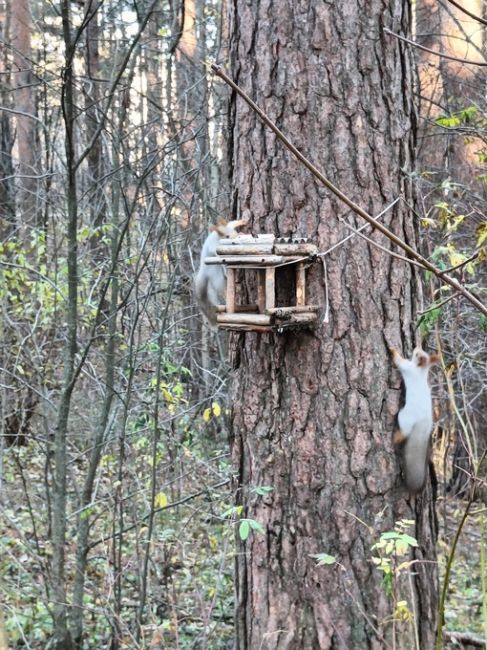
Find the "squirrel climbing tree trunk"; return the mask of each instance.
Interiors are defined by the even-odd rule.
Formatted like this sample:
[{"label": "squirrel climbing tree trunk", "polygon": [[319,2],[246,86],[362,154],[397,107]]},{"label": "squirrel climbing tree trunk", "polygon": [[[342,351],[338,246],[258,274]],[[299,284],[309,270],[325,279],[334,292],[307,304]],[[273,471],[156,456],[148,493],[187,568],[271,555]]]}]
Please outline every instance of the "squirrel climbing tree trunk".
[{"label": "squirrel climbing tree trunk", "polygon": [[[392,446],[393,419],[399,408],[400,379],[388,355],[387,345],[395,345],[409,355],[416,341],[415,314],[421,299],[419,271],[355,235],[325,257],[327,292],[322,264],[315,264],[309,274],[310,302],[324,304],[328,292],[331,317],[314,331],[279,334],[234,334],[231,343],[234,376],[232,400],[233,455],[238,474],[238,492],[245,516],[260,523],[265,530],[239,542],[236,565],[236,647],[241,650],[260,649],[392,648],[405,648],[432,648],[435,628],[437,584],[435,542],[434,497],[430,477],[423,495],[410,499],[401,484],[399,466]],[[408,48],[382,30],[409,34],[409,3],[404,0],[330,3],[282,2],[278,12],[270,0],[234,1],[230,15],[231,75],[307,157],[354,200],[375,216],[401,197],[381,218],[385,225],[415,248],[419,244],[408,172],[414,169],[415,124],[412,100],[415,77]],[[235,218],[248,217],[253,231],[312,238],[324,252],[351,233],[344,222],[356,228],[364,224],[314,179],[284,148],[246,104],[234,97],[230,116]],[[407,532],[418,539],[414,566],[397,571],[398,557],[390,558],[393,572],[385,589],[383,573],[373,564],[373,544],[405,518],[413,521]],[[392,622],[402,600],[411,621]],[[367,236],[389,250],[390,242],[367,229]],[[317,565],[318,554],[327,554],[330,564]],[[255,490],[256,486],[273,488],[269,491]]]}]

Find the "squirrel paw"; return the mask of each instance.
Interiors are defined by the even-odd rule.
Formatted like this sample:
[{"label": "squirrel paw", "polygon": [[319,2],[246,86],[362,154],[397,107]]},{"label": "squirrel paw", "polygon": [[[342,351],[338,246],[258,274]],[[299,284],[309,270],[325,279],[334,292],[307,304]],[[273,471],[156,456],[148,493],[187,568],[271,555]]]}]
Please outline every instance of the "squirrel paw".
[{"label": "squirrel paw", "polygon": [[390,346],[388,346],[389,351],[394,361],[403,359],[402,358],[402,357],[398,350],[394,347]]},{"label": "squirrel paw", "polygon": [[395,445],[399,445],[403,443],[406,439],[407,436],[404,434],[398,429],[394,431],[393,436],[393,442]]}]

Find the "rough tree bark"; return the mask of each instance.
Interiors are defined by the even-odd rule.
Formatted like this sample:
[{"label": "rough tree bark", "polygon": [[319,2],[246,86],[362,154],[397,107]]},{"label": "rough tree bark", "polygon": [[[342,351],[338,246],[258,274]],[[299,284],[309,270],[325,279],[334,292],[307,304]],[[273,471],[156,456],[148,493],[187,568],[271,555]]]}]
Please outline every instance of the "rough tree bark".
[{"label": "rough tree bark", "polygon": [[[409,353],[415,342],[415,311],[421,280],[408,266],[356,237],[327,256],[330,323],[321,323],[316,331],[279,335],[248,333],[233,338],[233,452],[244,513],[264,525],[265,535],[254,534],[242,545],[236,561],[236,648],[245,649],[385,648],[395,635],[395,648],[413,648],[418,638],[421,649],[433,647],[436,605],[435,520],[431,478],[421,497],[406,498],[390,438],[399,402],[399,377],[389,361],[386,343],[394,343]],[[382,26],[401,33],[409,33],[409,4],[404,0],[330,3],[282,2],[233,0],[230,21],[232,76],[291,138],[340,188],[375,215],[400,195],[412,202],[407,176],[400,171],[413,169],[415,125],[412,98],[414,78],[408,50],[382,32]],[[361,226],[350,212],[311,178],[240,99],[232,104],[234,214],[248,213],[253,231],[312,237],[323,252],[350,233],[338,219]],[[415,520],[414,534],[419,540],[411,591],[403,592],[418,625],[416,634],[410,624],[390,623],[394,605],[383,589],[382,576],[371,563],[371,544],[403,517]],[[401,201],[382,218],[384,223],[413,246],[417,245],[417,232],[411,211]],[[318,263],[310,273],[310,302],[324,303],[323,270]],[[319,568],[311,555],[321,553],[334,555],[339,565]],[[263,498],[249,488],[258,485],[273,486],[273,491]],[[383,238],[371,236],[387,247]]]}]

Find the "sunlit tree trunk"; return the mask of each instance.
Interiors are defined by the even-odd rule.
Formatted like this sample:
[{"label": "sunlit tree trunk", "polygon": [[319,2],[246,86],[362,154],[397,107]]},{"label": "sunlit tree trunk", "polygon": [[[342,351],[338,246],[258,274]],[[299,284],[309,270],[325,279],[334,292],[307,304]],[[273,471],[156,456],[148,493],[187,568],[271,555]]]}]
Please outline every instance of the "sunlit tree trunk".
[{"label": "sunlit tree trunk", "polygon": [[[245,516],[261,522],[266,534],[255,533],[240,545],[236,563],[236,648],[243,649],[385,648],[394,643],[396,648],[433,647],[437,590],[434,503],[430,480],[422,496],[406,499],[390,436],[399,402],[399,379],[388,358],[387,344],[395,343],[409,354],[414,344],[415,311],[420,291],[419,278],[408,265],[356,237],[326,256],[330,322],[320,322],[318,330],[279,335],[246,333],[233,340],[233,454]],[[381,30],[409,33],[409,4],[403,0],[317,4],[282,2],[278,12],[268,0],[234,1],[230,26],[232,75],[307,156],[347,194],[374,215],[401,196],[411,203],[411,189],[404,171],[413,169],[415,128],[412,94],[415,81],[409,51]],[[350,233],[338,219],[362,226],[346,207],[315,182],[239,99],[233,103],[234,218],[247,211],[254,231],[312,238],[324,252]],[[393,598],[385,593],[382,574],[373,566],[371,545],[398,520],[406,517],[415,521],[411,531],[419,540],[413,578],[394,576]],[[382,217],[383,222],[413,246],[419,244],[413,213],[400,201]],[[317,263],[310,272],[309,301],[325,305],[323,266]],[[415,624],[391,622],[397,600],[406,600]],[[336,566],[317,566],[314,554],[325,553],[336,557]],[[273,490],[262,498],[251,488],[269,485]],[[370,237],[389,248],[388,242],[376,234]]]},{"label": "sunlit tree trunk", "polygon": [[13,53],[14,91],[13,96],[16,113],[16,148],[18,184],[18,205],[21,215],[21,224],[38,225],[38,219],[40,215],[40,209],[37,202],[37,184],[39,150],[36,144],[36,126],[35,77],[33,73],[33,66],[31,46],[32,20],[29,0],[10,0],[11,28],[11,42]]}]

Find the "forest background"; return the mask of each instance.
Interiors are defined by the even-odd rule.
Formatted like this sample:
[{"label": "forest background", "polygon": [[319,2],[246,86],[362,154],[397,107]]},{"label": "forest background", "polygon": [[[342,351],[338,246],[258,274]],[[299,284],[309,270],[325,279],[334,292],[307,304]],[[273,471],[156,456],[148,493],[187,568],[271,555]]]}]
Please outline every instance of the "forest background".
[{"label": "forest background", "polygon": [[[206,326],[195,305],[192,280],[204,236],[219,216],[235,216],[228,87],[210,74],[210,61],[229,61],[227,7],[219,0],[86,2],[0,1],[0,288],[2,315],[0,330],[1,417],[0,460],[2,615],[0,619],[0,647],[143,648],[228,648],[233,644],[235,542],[263,534],[261,523],[235,505],[235,484],[230,456],[227,338]],[[417,160],[415,169],[397,169],[414,184],[416,227],[421,229],[421,252],[443,270],[449,269],[485,303],[486,176],[485,47],[485,4],[480,1],[417,0],[409,38],[428,49],[411,48],[419,72],[413,95],[417,113]],[[475,644],[487,633],[487,574],[482,506],[476,503],[465,524],[462,515],[472,504],[472,483],[487,443],[487,319],[429,275],[423,275],[424,295],[417,322],[418,332],[443,354],[442,371],[433,377],[438,418],[434,456],[438,473],[439,561],[443,572],[459,525],[464,524],[462,547],[454,558],[446,609],[446,642],[468,638]],[[252,485],[254,498],[266,498],[273,485]]]}]

